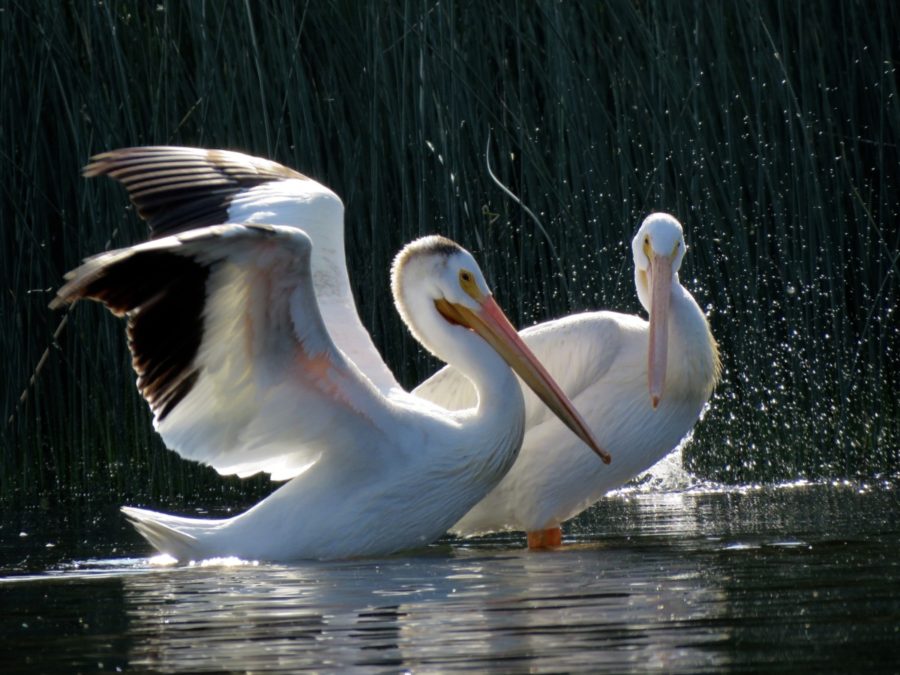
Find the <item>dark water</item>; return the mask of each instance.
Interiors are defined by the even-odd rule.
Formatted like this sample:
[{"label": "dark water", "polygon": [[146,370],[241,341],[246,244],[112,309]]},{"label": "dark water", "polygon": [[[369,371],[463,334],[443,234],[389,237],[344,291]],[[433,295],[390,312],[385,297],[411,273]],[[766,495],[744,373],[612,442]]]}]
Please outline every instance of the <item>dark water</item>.
[{"label": "dark water", "polygon": [[570,528],[567,549],[546,553],[525,552],[518,537],[445,542],[419,552],[383,559],[289,565],[220,564],[177,568],[147,561],[148,551],[112,508],[97,513],[5,512],[0,530],[0,666],[2,672],[233,671],[361,670],[434,672],[447,670],[738,672],[779,671],[900,672],[900,492],[888,486],[797,485],[774,488],[710,489],[676,493],[625,493],[606,499]]}]

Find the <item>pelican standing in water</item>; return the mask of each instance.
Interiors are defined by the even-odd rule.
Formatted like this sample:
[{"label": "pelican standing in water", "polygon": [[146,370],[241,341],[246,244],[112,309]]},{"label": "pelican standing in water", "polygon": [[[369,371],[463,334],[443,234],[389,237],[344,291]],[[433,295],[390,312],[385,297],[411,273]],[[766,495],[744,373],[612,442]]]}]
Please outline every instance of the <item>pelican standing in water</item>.
[{"label": "pelican standing in water", "polygon": [[[463,537],[503,530],[525,530],[530,549],[561,545],[560,524],[585,510],[604,495],[645,470],[675,448],[693,426],[712,393],[720,373],[718,349],[702,310],[679,281],[678,273],[686,248],[680,223],[668,214],[656,213],[645,218],[632,242],[637,296],[649,315],[649,322],[632,315],[603,311],[573,315],[524,329],[520,335],[576,405],[603,446],[617,449],[614,464],[598,469],[595,458],[582,447],[526,392],[526,435],[519,456],[506,476],[484,499],[450,529]],[[468,405],[476,398],[471,386],[450,366],[415,389],[413,393],[449,408]]]},{"label": "pelican standing in water", "polygon": [[[108,174],[124,182],[155,238],[138,245],[96,255],[68,275],[52,306],[93,298],[128,320],[128,338],[139,389],[154,414],[154,425],[168,446],[184,457],[211,465],[222,474],[251,475],[261,471],[288,482],[249,510],[228,520],[193,519],[127,507],[122,510],[154,547],[181,560],[228,556],[272,561],[378,555],[427,544],[440,536],[499,481],[516,457],[524,429],[524,401],[513,369],[579,437],[607,462],[610,458],[596,443],[572,405],[527,348],[495,302],[474,257],[452,241],[435,235],[414,241],[398,254],[392,268],[392,289],[397,308],[413,335],[428,349],[470,379],[479,399],[474,406],[453,413],[400,389],[358,321],[343,264],[342,204],[328,189],[277,164],[228,152],[170,148],[138,148],[99,155],[86,170],[87,175]],[[322,256],[311,255],[315,238],[322,238]],[[282,224],[300,213],[305,217],[289,226]]]}]

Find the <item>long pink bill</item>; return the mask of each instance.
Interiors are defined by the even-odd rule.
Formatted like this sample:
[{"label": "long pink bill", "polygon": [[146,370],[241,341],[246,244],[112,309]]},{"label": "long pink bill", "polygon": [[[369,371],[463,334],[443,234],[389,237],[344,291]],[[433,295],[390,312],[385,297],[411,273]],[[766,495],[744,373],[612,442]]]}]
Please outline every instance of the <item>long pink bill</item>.
[{"label": "long pink bill", "polygon": [[657,407],[664,392],[667,363],[668,339],[668,317],[671,298],[673,256],[653,255],[650,267],[651,303],[649,326],[648,383],[650,397],[653,408]]},{"label": "long pink bill", "polygon": [[599,444],[570,400],[521,338],[491,295],[481,299],[481,311],[473,312],[461,305],[453,305],[465,324],[485,339],[564,424],[583,441],[606,463],[611,462],[611,456]]}]

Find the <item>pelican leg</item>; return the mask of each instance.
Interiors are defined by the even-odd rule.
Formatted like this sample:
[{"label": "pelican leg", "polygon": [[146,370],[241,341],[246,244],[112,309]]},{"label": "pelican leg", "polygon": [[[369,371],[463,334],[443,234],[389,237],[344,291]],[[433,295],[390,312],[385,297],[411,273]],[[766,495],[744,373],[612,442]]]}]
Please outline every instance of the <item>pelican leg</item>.
[{"label": "pelican leg", "polygon": [[561,527],[556,527],[527,533],[528,550],[537,550],[555,548],[561,546]]}]

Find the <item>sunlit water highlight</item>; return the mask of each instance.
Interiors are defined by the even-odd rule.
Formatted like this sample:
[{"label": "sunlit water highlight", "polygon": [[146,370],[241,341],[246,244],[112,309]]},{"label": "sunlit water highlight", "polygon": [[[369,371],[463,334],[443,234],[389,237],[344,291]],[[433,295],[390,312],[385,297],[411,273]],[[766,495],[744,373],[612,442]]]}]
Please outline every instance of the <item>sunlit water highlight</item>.
[{"label": "sunlit water highlight", "polygon": [[524,552],[520,535],[444,542],[420,551],[381,559],[277,565],[227,559],[181,567],[153,557],[112,508],[77,523],[76,539],[65,540],[68,523],[39,514],[5,515],[0,534],[0,659],[5,672],[74,670],[108,672],[130,669],[170,672],[339,670],[440,671],[459,669],[518,671],[667,671],[841,670],[900,669],[900,505],[892,485],[808,484],[730,488],[682,483],[680,490],[656,491],[653,478],[604,500],[569,528],[566,549],[545,553]]}]

